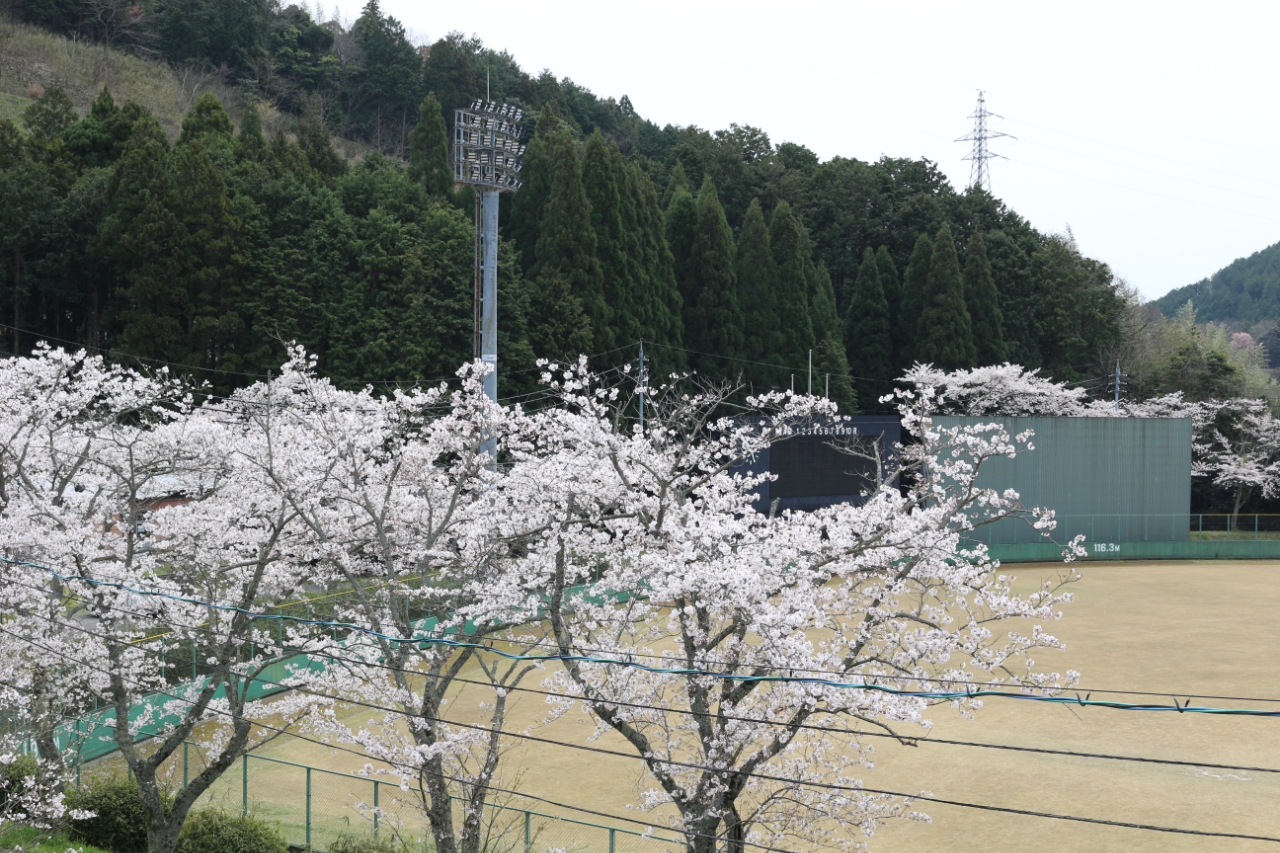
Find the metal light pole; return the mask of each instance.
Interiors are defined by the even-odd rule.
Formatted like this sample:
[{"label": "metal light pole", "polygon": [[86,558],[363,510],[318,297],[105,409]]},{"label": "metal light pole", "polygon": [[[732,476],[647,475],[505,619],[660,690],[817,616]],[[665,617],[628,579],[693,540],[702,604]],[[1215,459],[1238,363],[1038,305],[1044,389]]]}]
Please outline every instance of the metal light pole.
[{"label": "metal light pole", "polygon": [[516,177],[522,167],[520,160],[526,147],[520,143],[522,110],[511,105],[475,100],[468,109],[455,110],[454,136],[452,159],[456,183],[472,186],[476,194],[475,221],[475,279],[474,356],[490,365],[490,372],[484,382],[485,394],[496,402],[497,352],[497,268],[499,195],[504,192],[515,192],[525,183]]}]

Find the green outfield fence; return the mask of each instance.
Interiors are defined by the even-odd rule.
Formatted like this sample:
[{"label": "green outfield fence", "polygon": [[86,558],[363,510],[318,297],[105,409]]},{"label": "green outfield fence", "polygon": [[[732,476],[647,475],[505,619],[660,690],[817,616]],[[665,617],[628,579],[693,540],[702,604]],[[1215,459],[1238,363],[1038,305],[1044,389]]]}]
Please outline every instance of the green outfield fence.
[{"label": "green outfield fence", "polygon": [[1280,514],[1213,514],[1179,513],[1174,514],[1086,515],[1058,515],[1050,542],[1023,519],[1009,519],[979,528],[964,540],[967,545],[986,544],[992,555],[1004,562],[1043,561],[1062,560],[1063,543],[1082,535],[1086,560],[1233,559],[1280,559]]},{"label": "green outfield fence", "polygon": [[[197,808],[212,807],[254,816],[278,827],[289,845],[321,853],[342,836],[390,836],[405,842],[409,851],[431,851],[426,817],[420,810],[422,792],[417,788],[401,788],[397,782],[335,771],[249,754],[221,776],[197,804]],[[501,802],[489,804],[483,824],[486,840],[482,848],[490,853],[543,853],[551,850],[586,853],[665,853],[684,850],[684,842],[659,834],[617,828],[520,808]],[[160,770],[172,783],[185,782],[203,769],[203,755],[198,744],[187,742]],[[461,825],[463,804],[455,799],[454,824]],[[84,770],[91,775],[96,767]]]}]

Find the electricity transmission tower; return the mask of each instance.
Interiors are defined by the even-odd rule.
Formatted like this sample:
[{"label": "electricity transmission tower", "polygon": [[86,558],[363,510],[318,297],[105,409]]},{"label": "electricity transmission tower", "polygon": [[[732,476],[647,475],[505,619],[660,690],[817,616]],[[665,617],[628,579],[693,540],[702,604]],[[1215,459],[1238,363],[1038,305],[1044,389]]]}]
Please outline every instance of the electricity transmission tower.
[{"label": "electricity transmission tower", "polygon": [[991,117],[1004,118],[988,111],[985,106],[984,92],[979,89],[976,110],[968,117],[974,120],[974,131],[956,140],[956,142],[973,141],[973,151],[962,159],[972,161],[970,183],[970,187],[978,187],[990,193],[990,177],[988,165],[989,160],[996,157],[1007,158],[989,151],[987,145],[988,140],[1002,137],[1017,138],[1008,134],[988,130],[987,119]]}]

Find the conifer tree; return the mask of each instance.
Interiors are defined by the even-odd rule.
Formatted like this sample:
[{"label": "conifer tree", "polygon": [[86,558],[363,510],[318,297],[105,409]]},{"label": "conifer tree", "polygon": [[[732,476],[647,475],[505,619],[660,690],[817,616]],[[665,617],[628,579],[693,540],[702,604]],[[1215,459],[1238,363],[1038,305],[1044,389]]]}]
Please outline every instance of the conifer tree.
[{"label": "conifer tree", "polygon": [[34,139],[54,139],[76,123],[77,117],[72,102],[61,87],[52,87],[46,91],[33,103],[23,111],[23,121]]},{"label": "conifer tree", "polygon": [[831,278],[824,265],[820,264],[815,269],[814,277],[815,281],[811,313],[813,318],[815,335],[817,339],[813,357],[813,393],[820,396],[825,395],[837,403],[844,414],[851,414],[856,411],[858,395],[855,391],[836,304],[834,289]]},{"label": "conifer tree", "polygon": [[895,366],[895,372],[899,372],[919,360],[919,345],[922,333],[921,316],[925,308],[929,274],[934,249],[933,242],[927,233],[921,233],[917,239],[903,279],[901,305],[895,330],[900,330],[894,341],[898,360]]},{"label": "conifer tree", "polygon": [[578,354],[592,352],[594,347],[591,322],[583,308],[582,301],[573,293],[567,280],[557,271],[544,271],[530,288],[528,321],[529,325],[528,340],[536,358],[561,359],[575,359]]},{"label": "conifer tree", "polygon": [[[737,245],[735,263],[738,279],[738,292],[743,315],[744,344],[743,349],[744,357],[750,360],[764,362],[777,362],[777,353],[781,343],[776,287],[776,272],[769,241],[769,233],[759,201],[757,197],[750,203],[742,225]],[[784,383],[780,371],[754,366],[750,372],[764,385],[779,386]]]},{"label": "conifer tree", "polygon": [[671,172],[669,179],[662,198],[662,206],[664,210],[668,208],[675,195],[680,192],[691,192],[687,176],[681,163],[677,161]]},{"label": "conifer tree", "polygon": [[672,197],[665,213],[664,220],[665,238],[673,259],[673,272],[682,301],[684,316],[692,305],[696,290],[693,259],[694,245],[697,234],[698,211],[696,202],[692,194],[682,190]]},{"label": "conifer tree", "polygon": [[[683,303],[675,275],[672,254],[667,244],[665,233],[665,220],[653,182],[636,163],[628,166],[629,188],[633,195],[640,245],[643,261],[640,267],[645,273],[644,285],[647,289],[647,323],[645,339],[664,346],[678,348],[683,347]],[[684,354],[678,349],[671,349],[663,356],[663,363],[679,367],[685,364]]]},{"label": "conifer tree", "polygon": [[323,178],[331,183],[344,175],[348,172],[348,164],[332,146],[329,132],[319,121],[312,119],[305,119],[299,122],[297,130],[297,144],[313,170]]},{"label": "conifer tree", "polygon": [[82,168],[92,168],[112,165],[118,160],[124,145],[131,135],[133,123],[142,110],[136,104],[130,103],[123,109],[117,106],[107,87],[104,87],[92,104],[89,114],[81,122],[66,129],[63,134],[68,149],[75,157]]},{"label": "conifer tree", "polygon": [[410,179],[424,187],[429,194],[447,197],[452,195],[454,180],[453,171],[449,161],[449,148],[447,130],[440,105],[433,93],[429,93],[420,105],[418,122],[410,133],[409,138]]},{"label": "conifer tree", "polygon": [[892,364],[896,367],[898,363],[898,351],[901,345],[902,330],[900,329],[902,306],[902,287],[896,266],[886,246],[882,245],[876,250],[876,263],[890,318],[890,336],[893,347]]},{"label": "conifer tree", "polygon": [[853,373],[861,378],[857,381],[858,398],[865,404],[876,399],[892,390],[887,381],[893,378],[891,323],[888,304],[884,294],[875,253],[867,246],[857,276],[844,331],[844,342]]},{"label": "conifer tree", "polygon": [[178,143],[184,143],[201,137],[207,134],[212,135],[225,142],[231,142],[233,135],[233,123],[221,103],[212,93],[206,92],[199,97],[183,119]]},{"label": "conifer tree", "polygon": [[[596,237],[597,252],[603,277],[604,298],[609,310],[610,328],[607,337],[612,346],[627,346],[638,343],[642,335],[642,306],[637,304],[638,292],[634,266],[635,253],[629,245],[634,236],[623,228],[623,206],[630,203],[630,194],[625,192],[626,178],[621,156],[616,147],[606,142],[598,130],[587,140],[582,162],[582,181],[590,212],[590,221]],[[629,217],[634,223],[634,211]]]},{"label": "conifer tree", "polygon": [[616,158],[617,180],[621,202],[620,213],[624,252],[627,261],[631,291],[629,299],[635,322],[634,339],[656,340],[655,324],[660,307],[657,303],[657,295],[653,274],[657,263],[656,252],[647,245],[642,208],[643,204],[634,165],[625,163],[615,145],[610,145],[611,157]]},{"label": "conifer tree", "polygon": [[240,126],[236,141],[236,156],[238,161],[245,160],[261,160],[266,153],[266,145],[263,137],[261,119],[255,104],[250,103],[245,106],[242,114]]},{"label": "conifer tree", "polygon": [[1008,357],[1003,334],[1003,318],[999,303],[999,296],[991,274],[991,269],[980,233],[975,232],[969,245],[964,272],[964,296],[973,327],[976,355],[976,366],[996,365],[1005,362]]},{"label": "conifer tree", "polygon": [[162,203],[168,196],[170,184],[170,151],[167,137],[154,118],[147,115],[137,122],[115,168],[109,190],[109,209],[99,233],[99,242],[104,252],[123,264],[137,259],[131,251],[122,247],[126,234],[133,229],[133,220],[141,215],[151,202]]},{"label": "conifer tree", "polygon": [[517,250],[526,276],[530,274],[536,262],[536,248],[546,204],[550,196],[553,177],[551,160],[548,151],[548,138],[561,124],[553,105],[545,104],[540,112],[533,138],[526,147],[521,175],[526,182],[512,200],[509,232]]},{"label": "conifer tree", "polygon": [[0,121],[0,170],[6,170],[16,165],[26,158],[26,153],[23,135],[13,121],[3,117]]},{"label": "conifer tree", "polygon": [[690,360],[699,371],[712,376],[729,376],[738,374],[737,366],[724,359],[740,357],[742,342],[742,320],[736,293],[736,277],[733,264],[734,248],[732,236],[713,181],[707,176],[697,197],[697,221],[691,261],[692,292],[685,309],[685,338],[688,347],[711,355],[696,355]]},{"label": "conifer tree", "polygon": [[809,279],[806,273],[806,264],[801,227],[787,201],[781,201],[775,209],[769,228],[770,248],[775,266],[779,341],[773,362],[795,368],[807,367],[809,352],[816,344],[810,312]]},{"label": "conifer tree", "polygon": [[917,360],[948,371],[973,367],[977,359],[969,314],[964,301],[964,281],[949,226],[945,222],[934,240],[934,247],[925,294],[925,306],[921,316],[921,334]]},{"label": "conifer tree", "polygon": [[533,293],[530,298],[533,303],[561,292],[554,285],[554,277],[559,276],[567,286],[567,293],[576,296],[591,324],[592,344],[596,351],[611,350],[615,345],[612,335],[610,310],[604,298],[602,270],[597,252],[597,239],[591,224],[591,208],[586,196],[578,154],[569,132],[562,128],[547,138],[548,156],[553,177],[536,248],[536,262],[530,274],[536,288],[546,288],[546,294]]}]

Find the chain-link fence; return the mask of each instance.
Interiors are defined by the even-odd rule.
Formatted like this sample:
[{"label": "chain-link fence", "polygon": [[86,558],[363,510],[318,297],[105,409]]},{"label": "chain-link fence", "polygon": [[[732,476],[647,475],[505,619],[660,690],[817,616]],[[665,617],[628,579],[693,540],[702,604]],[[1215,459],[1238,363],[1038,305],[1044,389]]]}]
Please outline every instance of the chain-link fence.
[{"label": "chain-link fence", "polygon": [[[393,837],[411,851],[432,852],[422,791],[414,787],[403,788],[396,782],[335,771],[249,754],[223,774],[195,807],[213,807],[253,815],[278,827],[289,845],[316,851],[328,850],[340,836],[368,836]],[[619,828],[523,809],[501,801],[487,804],[482,829],[484,853],[675,853],[685,846],[665,832],[651,834],[635,829]],[[197,744],[187,743],[160,770],[177,787],[203,770],[203,753]],[[454,825],[461,828],[465,809],[462,801],[454,800]]]},{"label": "chain-link fence", "polygon": [[[1122,543],[1156,541],[1231,541],[1280,540],[1280,514],[1181,513],[1177,514],[1131,514],[1057,515],[1052,536],[1054,541],[1065,542],[1077,536],[1084,536],[1086,542]],[[1011,518],[981,526],[964,537],[967,542],[980,542],[986,544],[1027,544],[1045,541],[1040,531],[1035,529],[1026,520]]]}]

